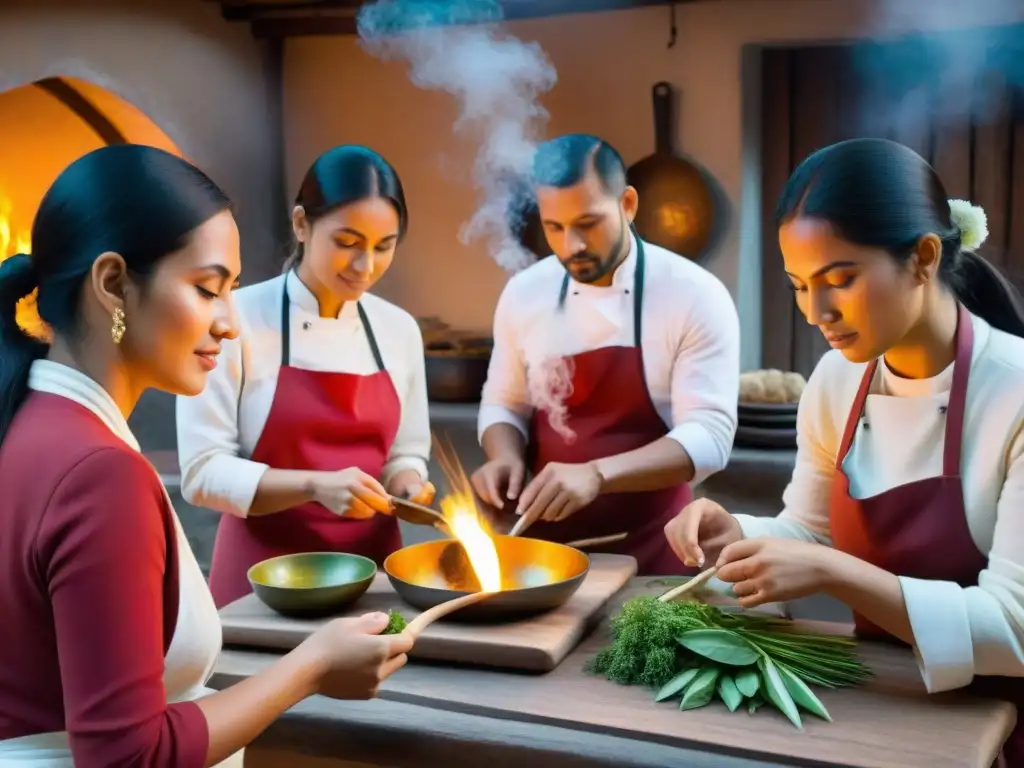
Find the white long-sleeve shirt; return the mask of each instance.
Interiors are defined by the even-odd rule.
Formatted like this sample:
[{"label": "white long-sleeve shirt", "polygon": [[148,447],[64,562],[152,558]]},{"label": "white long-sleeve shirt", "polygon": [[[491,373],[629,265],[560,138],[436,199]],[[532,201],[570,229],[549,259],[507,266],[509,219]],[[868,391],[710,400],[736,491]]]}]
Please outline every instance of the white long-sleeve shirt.
[{"label": "white long-sleeve shirt", "polygon": [[[727,465],[735,432],[739,381],[740,333],[738,315],[730,293],[718,278],[692,261],[645,241],[645,277],[643,295],[641,342],[647,388],[654,405],[669,430],[667,436],[685,448],[695,468],[694,486]],[[554,353],[567,356],[598,348],[634,345],[633,287],[638,248],[633,238],[631,252],[615,272],[611,286],[602,287],[570,281],[564,313],[556,313],[561,285],[566,272],[555,256],[545,258],[513,276],[506,285],[497,304],[494,321],[494,347],[478,417],[478,438],[494,423],[510,423],[527,436],[534,407],[528,382],[530,365]]]},{"label": "white long-sleeve shirt", "polygon": [[[218,362],[201,395],[177,398],[176,417],[182,495],[189,503],[242,517],[247,516],[266,465],[250,459],[264,427],[274,398],[281,361],[281,308],[283,283],[287,278],[290,303],[290,365],[301,369],[369,375],[378,370],[354,301],[346,303],[337,318],[320,318],[317,300],[293,272],[235,291],[241,331],[238,340],[224,341]],[[401,404],[401,422],[380,480],[386,484],[400,470],[413,469],[425,480],[431,444],[422,336],[416,320],[402,309],[374,295],[364,294],[360,301],[369,320],[385,366]]]},{"label": "white long-sleeve shirt", "polygon": [[[980,552],[989,554],[988,567],[980,573],[978,587],[961,588],[957,583],[901,577],[900,581],[914,637],[915,651],[928,691],[937,692],[967,686],[975,675],[1024,676],[1024,395],[1024,340],[991,328],[983,319],[972,317],[975,336],[961,449],[961,474],[968,530]],[[896,377],[882,362],[879,366],[864,408],[869,430],[859,426],[843,466],[853,498],[867,498],[897,486],[941,474],[945,421],[938,408],[948,403],[953,365],[931,379],[911,380]],[[850,363],[836,350],[823,356],[808,383],[799,405],[797,458],[792,479],[783,495],[784,510],[774,519],[737,515],[745,537],[776,536],[831,544],[829,499],[836,458],[848,416],[866,365]]]}]

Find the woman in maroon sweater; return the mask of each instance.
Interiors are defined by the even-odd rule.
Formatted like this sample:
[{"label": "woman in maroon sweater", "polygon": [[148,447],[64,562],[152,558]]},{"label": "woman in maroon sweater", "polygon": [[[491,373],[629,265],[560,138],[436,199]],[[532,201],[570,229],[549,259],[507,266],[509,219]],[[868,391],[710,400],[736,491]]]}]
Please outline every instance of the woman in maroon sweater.
[{"label": "woman in maroon sweater", "polygon": [[[200,393],[223,340],[237,336],[231,292],[240,272],[238,234],[226,195],[195,167],[159,149],[130,145],[104,148],[77,160],[60,175],[41,203],[32,231],[33,256],[19,254],[0,263],[0,581],[0,611],[5,629],[0,649],[0,765],[102,768],[121,766],[242,766],[241,750],[286,709],[315,692],[338,698],[372,698],[380,682],[404,664],[408,636],[379,636],[388,619],[378,614],[331,623],[263,673],[219,693],[204,688],[221,646],[220,626],[210,594],[157,474],[142,456],[126,421],[141,393],[149,387],[185,396]],[[36,290],[39,315],[46,325],[47,343],[28,335],[16,321],[16,306]]]}]

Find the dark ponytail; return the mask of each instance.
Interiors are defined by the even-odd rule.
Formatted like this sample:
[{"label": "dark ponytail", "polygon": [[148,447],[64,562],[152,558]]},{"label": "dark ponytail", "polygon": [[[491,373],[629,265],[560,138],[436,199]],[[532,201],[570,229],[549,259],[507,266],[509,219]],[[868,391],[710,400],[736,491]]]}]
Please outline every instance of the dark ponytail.
[{"label": "dark ponytail", "polygon": [[973,213],[965,212],[969,204],[955,200],[956,213],[936,172],[920,155],[904,145],[884,139],[852,139],[818,150],[802,162],[793,173],[783,191],[776,210],[776,224],[779,228],[797,215],[829,222],[842,239],[857,245],[885,249],[898,263],[906,264],[923,235],[934,234],[942,240],[942,253],[938,277],[968,310],[999,330],[1024,338],[1024,302],[1019,291],[989,261],[972,252],[984,239],[984,233],[961,231],[961,226],[972,217],[984,224],[984,213],[976,207]]},{"label": "dark ponytail", "polygon": [[47,354],[49,345],[27,334],[16,322],[17,303],[38,290],[36,301],[39,316],[53,336],[74,346],[86,331],[80,321],[81,290],[98,256],[109,251],[123,257],[129,275],[143,286],[164,257],[186,246],[194,229],[231,206],[230,200],[205,174],[177,156],[153,147],[129,144],[109,146],[90,152],[68,166],[46,192],[36,213],[31,231],[32,255],[19,254],[0,262],[0,437],[2,441],[26,395],[29,371],[34,360]]},{"label": "dark ponytail", "polygon": [[963,250],[958,254],[956,266],[946,276],[946,281],[960,302],[972,313],[984,319],[993,327],[1019,337],[1024,337],[1024,299],[1018,290],[990,261],[972,252]]},{"label": "dark ponytail", "polygon": [[[329,150],[318,157],[307,171],[294,202],[295,206],[301,206],[310,225],[335,209],[370,197],[383,197],[393,205],[399,217],[399,240],[403,239],[408,225],[408,212],[402,183],[396,171],[380,154],[369,148],[357,145],[342,145]],[[295,242],[282,270],[286,272],[298,265],[304,256],[304,248],[302,242]]]},{"label": "dark ponytail", "polygon": [[26,395],[29,370],[33,361],[45,355],[49,346],[30,335],[19,326],[16,318],[17,308],[20,301],[30,296],[38,286],[38,279],[31,257],[25,254],[16,254],[0,262],[0,441],[5,434],[18,408]]}]

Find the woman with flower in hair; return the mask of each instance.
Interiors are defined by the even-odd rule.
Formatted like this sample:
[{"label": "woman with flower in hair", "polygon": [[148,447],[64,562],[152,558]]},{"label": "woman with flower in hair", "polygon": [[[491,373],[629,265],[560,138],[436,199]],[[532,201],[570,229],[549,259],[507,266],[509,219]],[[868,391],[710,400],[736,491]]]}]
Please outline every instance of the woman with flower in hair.
[{"label": "woman with flower in hair", "polygon": [[[1021,703],[1024,672],[1024,317],[1020,293],[975,251],[988,236],[984,211],[968,202],[948,199],[941,180],[925,160],[907,147],[885,140],[857,138],[815,152],[796,169],[782,193],[776,216],[781,250],[799,309],[833,346],[815,368],[799,405],[797,462],[777,518],[734,515],[707,498],[691,503],[665,529],[673,548],[684,562],[712,566],[746,607],[826,592],[852,608],[858,635],[894,639],[913,647],[928,691],[937,692],[968,686]],[[1019,725],[1003,751],[1009,765],[1024,765],[1024,731]]]}]

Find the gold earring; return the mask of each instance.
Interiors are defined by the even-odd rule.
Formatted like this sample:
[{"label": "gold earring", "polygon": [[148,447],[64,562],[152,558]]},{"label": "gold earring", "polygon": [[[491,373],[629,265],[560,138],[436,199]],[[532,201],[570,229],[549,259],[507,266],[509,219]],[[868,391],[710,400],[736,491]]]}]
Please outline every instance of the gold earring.
[{"label": "gold earring", "polygon": [[113,312],[112,318],[113,322],[111,330],[111,336],[115,344],[120,344],[126,330],[124,311],[120,308],[116,308]]}]

